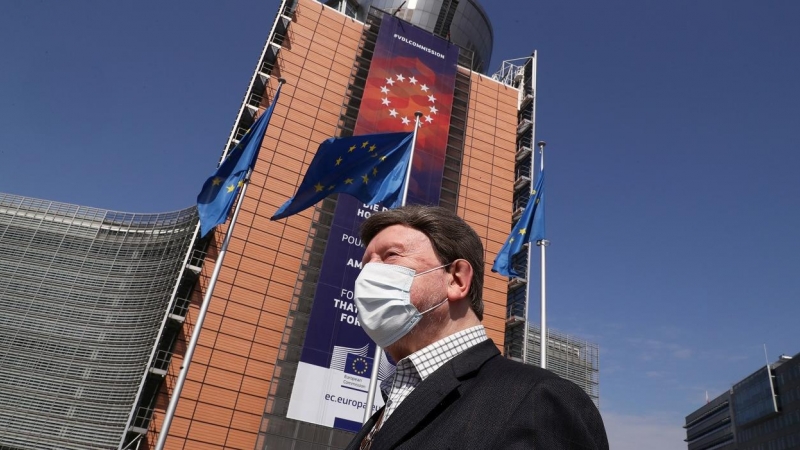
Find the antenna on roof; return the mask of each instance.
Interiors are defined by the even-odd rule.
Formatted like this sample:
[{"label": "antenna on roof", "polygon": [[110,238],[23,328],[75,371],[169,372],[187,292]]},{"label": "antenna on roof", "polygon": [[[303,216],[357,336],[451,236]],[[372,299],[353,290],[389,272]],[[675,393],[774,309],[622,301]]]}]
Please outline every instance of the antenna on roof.
[{"label": "antenna on roof", "polygon": [[392,14],[394,16],[396,16],[398,12],[402,10],[403,7],[406,2],[406,0],[404,0]]}]

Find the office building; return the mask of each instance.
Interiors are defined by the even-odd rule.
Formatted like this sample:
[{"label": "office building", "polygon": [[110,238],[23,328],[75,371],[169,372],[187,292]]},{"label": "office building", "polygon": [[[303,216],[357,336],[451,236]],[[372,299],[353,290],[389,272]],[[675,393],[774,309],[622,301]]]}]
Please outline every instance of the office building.
[{"label": "office building", "polygon": [[[599,382],[599,349],[598,345],[575,336],[548,327],[547,369],[566,379],[575,383],[586,392],[598,408],[600,407]],[[523,362],[536,366],[541,366],[541,327],[530,323],[528,337],[527,356]],[[521,332],[522,324],[512,329],[514,333]]]},{"label": "office building", "polygon": [[800,354],[793,357],[781,356],[776,362],[763,367],[734,385],[727,391],[686,417],[686,426],[688,450],[734,449],[743,450],[783,450],[800,448]]},{"label": "office building", "polygon": [[[68,447],[59,427],[44,428],[81,412],[70,412],[71,400],[54,417],[17,425],[29,431],[28,440],[0,441],[0,448],[154,448],[171,398],[180,399],[165,442],[168,449],[332,449],[346,446],[363,417],[365,376],[376,364],[384,377],[391,368],[385,358],[373,361],[373,345],[358,325],[352,302],[352,287],[363,251],[356,229],[362,220],[381,206],[360,204],[348,196],[332,196],[304,212],[279,221],[268,220],[295,191],[320,142],[330,137],[413,130],[414,112],[422,111],[422,123],[417,139],[408,201],[440,205],[456,212],[474,228],[485,245],[484,324],[490,337],[507,356],[520,360],[525,334],[519,332],[526,280],[502,278],[489,270],[512,225],[528,202],[533,174],[536,54],[505,62],[494,75],[484,75],[491,58],[492,30],[486,14],[476,1],[335,1],[322,4],[312,0],[282,1],[262,52],[221,158],[234,146],[274,98],[279,77],[286,79],[267,131],[203,324],[198,326],[199,313],[229,222],[203,239],[197,237],[195,208],[167,215],[131,215],[103,212],[93,226],[77,206],[37,206],[32,217],[66,209],[57,221],[65,236],[85,227],[109,227],[121,249],[146,237],[170,248],[146,255],[166,262],[120,264],[115,258],[134,258],[124,251],[104,250],[102,258],[84,254],[86,263],[73,261],[71,276],[81,280],[83,267],[106,264],[109,275],[133,277],[103,289],[142,288],[153,298],[135,306],[137,314],[108,311],[123,303],[114,292],[99,300],[105,315],[123,314],[125,325],[109,326],[108,332],[142,328],[141,343],[128,343],[127,350],[138,355],[126,379],[110,377],[127,389],[114,418],[82,416],[73,423],[100,428],[114,422],[102,441],[84,428],[84,441]],[[551,330],[548,341],[555,371],[583,386],[597,403],[597,347]],[[73,311],[48,318],[59,329],[81,329],[72,348],[106,330],[90,317],[85,324]],[[181,393],[174,387],[184,361],[187,343],[194,334],[200,337]],[[528,363],[536,358],[536,328],[529,335]],[[103,352],[100,346],[88,350],[86,365]],[[75,378],[75,393],[67,393],[65,399],[86,396]],[[55,386],[44,387],[40,396],[59,395]],[[69,349],[44,350],[50,356],[65,354]],[[93,399],[112,401],[111,393],[99,393]],[[145,290],[144,281],[158,283],[158,289]],[[13,198],[9,207],[32,200]],[[513,263],[525,267],[524,256]],[[41,440],[41,447],[24,444]]]},{"label": "office building", "polygon": [[73,449],[116,448],[121,444],[148,367],[157,367],[155,343],[159,340],[159,329],[167,320],[167,309],[175,283],[175,275],[184,262],[197,220],[196,208],[164,214],[129,214],[4,194],[0,194],[0,369],[0,449]]}]

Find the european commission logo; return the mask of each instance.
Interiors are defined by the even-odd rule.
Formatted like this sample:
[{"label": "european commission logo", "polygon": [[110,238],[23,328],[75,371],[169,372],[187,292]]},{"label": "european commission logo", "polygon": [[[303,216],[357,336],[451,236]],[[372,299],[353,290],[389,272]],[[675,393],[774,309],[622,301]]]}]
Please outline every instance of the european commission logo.
[{"label": "european commission logo", "polygon": [[362,356],[351,353],[347,355],[347,357],[344,372],[353,375],[363,377],[369,377],[371,373],[372,362],[372,358]]},{"label": "european commission logo", "polygon": [[[369,345],[359,348],[352,348],[340,346],[334,346],[331,359],[330,369],[344,372],[346,374],[366,378],[370,378],[374,361],[372,357],[367,356],[369,351]],[[383,380],[393,375],[395,366],[388,361],[385,352],[382,352],[379,364],[378,379]]]}]

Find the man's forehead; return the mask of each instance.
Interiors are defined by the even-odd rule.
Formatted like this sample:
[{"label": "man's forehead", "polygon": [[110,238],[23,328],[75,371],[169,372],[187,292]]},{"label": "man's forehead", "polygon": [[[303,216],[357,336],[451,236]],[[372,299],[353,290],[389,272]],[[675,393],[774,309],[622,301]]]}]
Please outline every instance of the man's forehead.
[{"label": "man's forehead", "polygon": [[418,230],[404,225],[393,225],[383,229],[377,233],[368,246],[367,251],[374,252],[380,252],[389,249],[394,249],[407,252],[420,251],[431,248],[430,242],[425,234]]}]

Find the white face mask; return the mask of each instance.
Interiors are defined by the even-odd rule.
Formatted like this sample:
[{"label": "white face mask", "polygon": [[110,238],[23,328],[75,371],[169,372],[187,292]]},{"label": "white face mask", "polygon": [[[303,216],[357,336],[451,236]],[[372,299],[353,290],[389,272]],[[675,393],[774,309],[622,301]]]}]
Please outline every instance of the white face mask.
[{"label": "white face mask", "polygon": [[354,292],[354,301],[357,307],[359,323],[371,339],[379,346],[384,348],[394,343],[408,333],[419,322],[423,315],[443,304],[447,298],[425,311],[421,312],[410,302],[410,289],[414,278],[449,265],[441,265],[416,274],[413,269],[397,265],[378,263],[367,263],[363,267],[355,283]]}]

